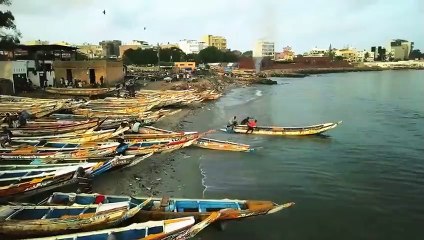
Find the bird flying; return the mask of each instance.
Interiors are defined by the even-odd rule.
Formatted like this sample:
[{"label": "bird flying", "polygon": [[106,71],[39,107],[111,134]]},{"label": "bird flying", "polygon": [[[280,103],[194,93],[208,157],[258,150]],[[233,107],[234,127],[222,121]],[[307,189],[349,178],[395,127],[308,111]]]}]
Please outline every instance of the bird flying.
[{"label": "bird flying", "polygon": [[103,12],[104,16],[106,13],[106,11],[104,9]]}]

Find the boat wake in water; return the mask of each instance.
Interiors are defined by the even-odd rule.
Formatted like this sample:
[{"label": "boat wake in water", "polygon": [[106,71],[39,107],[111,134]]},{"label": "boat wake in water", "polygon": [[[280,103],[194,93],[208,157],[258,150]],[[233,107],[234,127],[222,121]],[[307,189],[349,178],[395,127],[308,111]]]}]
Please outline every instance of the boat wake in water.
[{"label": "boat wake in water", "polygon": [[256,90],[255,95],[259,97],[263,95],[261,90]]}]

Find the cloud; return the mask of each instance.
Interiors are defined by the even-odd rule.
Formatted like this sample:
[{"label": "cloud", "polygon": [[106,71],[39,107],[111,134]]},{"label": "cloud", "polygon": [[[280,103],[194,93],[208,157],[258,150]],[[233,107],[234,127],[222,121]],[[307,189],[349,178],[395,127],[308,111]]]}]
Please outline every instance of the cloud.
[{"label": "cloud", "polygon": [[[348,44],[360,48],[368,48],[372,45],[386,45],[391,38],[405,38],[415,42],[415,47],[424,48],[424,29],[417,25],[423,21],[424,2],[420,0],[372,0],[317,0],[313,1],[307,0],[213,0],[120,0],[13,0],[12,6],[9,7],[15,16],[18,29],[22,32],[23,40],[44,39],[52,41],[62,40],[75,43],[90,42],[94,43],[107,39],[119,39],[125,42],[135,39],[146,40],[153,44],[161,42],[175,42],[181,39],[200,39],[203,34],[212,34],[226,36],[231,49],[247,50],[252,48],[255,40],[265,38],[275,41],[277,50],[287,45],[293,46],[296,51],[301,52],[316,46],[326,48],[330,43],[337,48]],[[107,15],[101,14],[104,8]]]}]

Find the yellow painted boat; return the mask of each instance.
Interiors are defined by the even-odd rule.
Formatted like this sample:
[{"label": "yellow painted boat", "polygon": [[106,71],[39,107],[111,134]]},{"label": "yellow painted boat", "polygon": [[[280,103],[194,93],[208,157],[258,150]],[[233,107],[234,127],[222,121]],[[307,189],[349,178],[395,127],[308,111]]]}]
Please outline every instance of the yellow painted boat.
[{"label": "yellow painted boat", "polygon": [[249,146],[251,145],[237,143],[233,142],[217,140],[216,139],[204,138],[199,138],[193,143],[193,147],[194,146],[202,148],[214,150],[228,151],[245,152],[249,152],[254,150]]},{"label": "yellow painted boat", "polygon": [[[334,123],[326,123],[308,126],[302,127],[273,127],[259,126],[254,129],[252,133],[249,132],[248,134],[264,135],[285,136],[299,136],[314,135],[323,133],[336,127],[343,122],[341,121]],[[247,134],[247,129],[248,129],[246,125],[238,125],[232,130],[225,129],[221,129],[222,131],[230,133],[234,133]]]},{"label": "yellow painted boat", "polygon": [[50,87],[52,88],[47,88],[46,91],[50,93],[66,95],[79,96],[89,96],[102,95],[106,94],[115,90],[116,89],[110,88],[58,88]]}]

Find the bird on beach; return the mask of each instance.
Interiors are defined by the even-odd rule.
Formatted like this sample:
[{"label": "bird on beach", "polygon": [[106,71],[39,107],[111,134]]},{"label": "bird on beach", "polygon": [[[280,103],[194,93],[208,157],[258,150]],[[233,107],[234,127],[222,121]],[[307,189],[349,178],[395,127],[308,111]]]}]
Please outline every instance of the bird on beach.
[{"label": "bird on beach", "polygon": [[106,13],[106,11],[104,9],[102,13],[105,15]]}]

